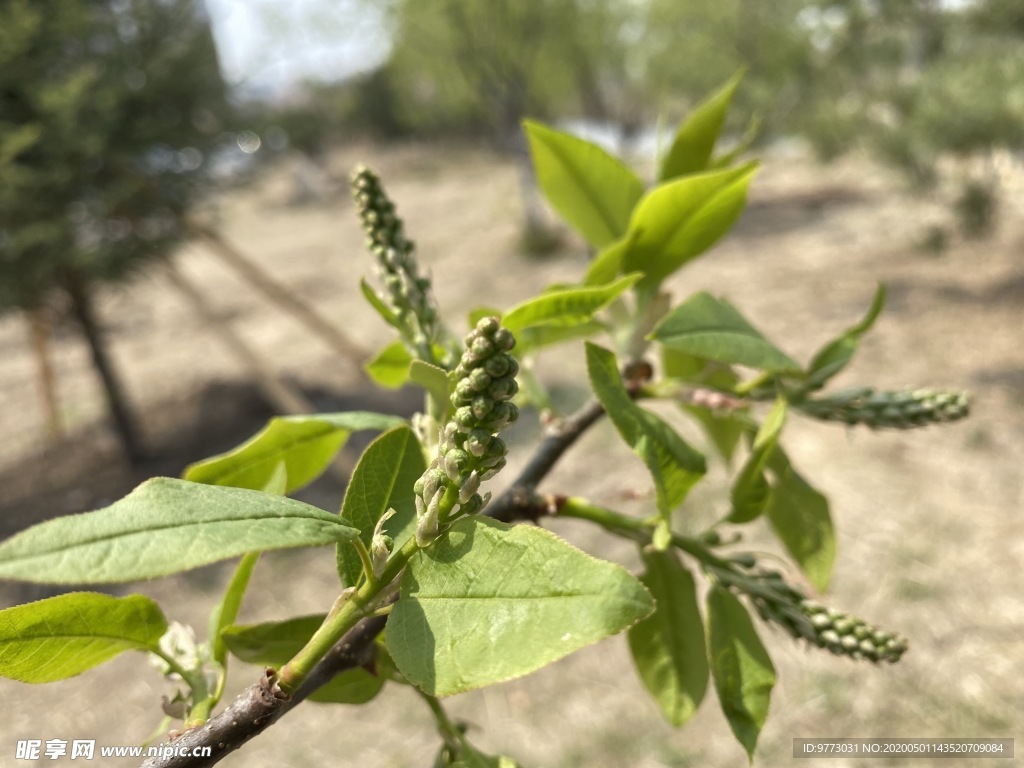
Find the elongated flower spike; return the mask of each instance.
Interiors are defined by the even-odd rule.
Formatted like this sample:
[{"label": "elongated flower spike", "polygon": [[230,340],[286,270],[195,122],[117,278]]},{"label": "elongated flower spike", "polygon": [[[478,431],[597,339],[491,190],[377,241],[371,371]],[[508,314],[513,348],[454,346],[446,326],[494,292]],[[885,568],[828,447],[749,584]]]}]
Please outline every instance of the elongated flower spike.
[{"label": "elongated flower spike", "polygon": [[377,262],[378,272],[386,290],[386,300],[395,313],[402,335],[421,360],[446,366],[446,360],[439,359],[434,346],[440,343],[445,347],[448,335],[441,323],[429,275],[420,272],[416,257],[414,242],[406,237],[403,223],[376,174],[364,166],[359,166],[352,175],[351,185],[359,216],[367,237],[367,245]]},{"label": "elongated flower spike", "polygon": [[510,353],[516,342],[511,332],[501,326],[497,317],[483,318],[465,338],[465,350],[453,372],[452,417],[442,430],[437,455],[414,487],[418,521],[416,536],[420,547],[429,545],[447,524],[460,517],[480,513],[491,495],[478,493],[481,483],[493,477],[506,463],[507,446],[497,433],[518,419],[518,408],[510,401],[518,389],[515,377],[519,369],[518,362]]},{"label": "elongated flower spike", "polygon": [[758,571],[747,576],[755,580],[759,588],[748,594],[761,618],[782,627],[795,639],[801,639],[835,654],[858,660],[898,662],[909,646],[907,640],[897,634],[880,629],[858,618],[808,599],[800,589],[784,580],[777,571]]},{"label": "elongated flower spike", "polygon": [[840,422],[850,425],[862,424],[872,428],[908,429],[933,424],[956,421],[969,415],[969,398],[967,393],[929,389],[890,391],[878,391],[867,387],[841,391],[820,399],[806,400],[796,405],[801,411],[817,419]]}]

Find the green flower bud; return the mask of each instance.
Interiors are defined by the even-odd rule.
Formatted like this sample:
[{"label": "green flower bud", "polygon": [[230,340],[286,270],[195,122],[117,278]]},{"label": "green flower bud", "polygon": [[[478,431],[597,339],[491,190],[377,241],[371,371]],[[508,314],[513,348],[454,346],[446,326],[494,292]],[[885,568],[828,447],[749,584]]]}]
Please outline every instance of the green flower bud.
[{"label": "green flower bud", "polygon": [[494,335],[494,342],[501,351],[508,352],[515,348],[516,340],[513,334],[506,328],[499,328]]},{"label": "green flower bud", "polygon": [[454,390],[454,397],[462,404],[470,403],[477,393],[477,390],[470,379],[466,378],[459,381]]},{"label": "green flower bud", "polygon": [[444,455],[444,463],[445,473],[450,481],[454,483],[458,483],[463,471],[470,462],[471,456],[467,451],[457,448],[451,450]]},{"label": "green flower bud", "polygon": [[478,336],[473,339],[468,351],[472,355],[471,359],[473,362],[485,360],[493,355],[495,351],[495,344],[484,336]]},{"label": "green flower bud", "polygon": [[508,372],[510,368],[510,363],[513,359],[506,354],[501,355],[496,355],[488,359],[485,364],[483,370],[492,377],[497,378],[505,376]]},{"label": "green flower bud", "polygon": [[480,473],[476,470],[472,470],[468,477],[465,479],[460,487],[459,496],[459,502],[462,504],[467,504],[472,496],[476,495],[481,483]]},{"label": "green flower bud", "polygon": [[482,395],[474,398],[471,405],[474,416],[481,421],[485,420],[491,413],[495,406],[495,402],[490,398]]},{"label": "green flower bud", "polygon": [[487,391],[488,395],[496,401],[502,401],[511,399],[518,391],[518,385],[515,379],[507,378],[499,378],[494,381]]},{"label": "green flower bud", "polygon": [[465,406],[457,408],[453,417],[453,420],[462,430],[467,432],[475,428],[478,422],[470,406]]},{"label": "green flower bud", "polygon": [[473,369],[469,374],[467,378],[472,391],[475,393],[481,393],[487,391],[493,380],[493,376],[486,368],[486,363],[484,368]]},{"label": "green flower bud", "polygon": [[465,442],[466,448],[474,457],[479,458],[485,455],[488,450],[492,440],[496,439],[488,431],[481,429],[474,429],[468,435]]},{"label": "green flower bud", "polygon": [[857,388],[838,392],[829,396],[799,403],[798,407],[806,413],[822,420],[837,421],[850,425],[861,424],[874,428],[908,429],[935,423],[943,423],[957,420],[968,416],[970,407],[969,398],[966,393],[926,389],[878,392],[870,388]]}]

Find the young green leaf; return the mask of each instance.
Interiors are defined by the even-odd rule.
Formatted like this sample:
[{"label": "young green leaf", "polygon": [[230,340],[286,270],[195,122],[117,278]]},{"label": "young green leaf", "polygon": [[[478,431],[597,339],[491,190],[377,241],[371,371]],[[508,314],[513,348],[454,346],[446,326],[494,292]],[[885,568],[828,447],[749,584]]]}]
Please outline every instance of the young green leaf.
[{"label": "young green leaf", "polygon": [[733,523],[745,523],[759,517],[765,510],[770,498],[771,489],[765,476],[765,470],[776,449],[788,408],[788,402],[780,396],[755,436],[751,452],[734,482],[731,492],[732,511],[726,520]]},{"label": "young green leaf", "polygon": [[209,634],[212,658],[219,664],[225,664],[228,649],[221,636],[222,631],[234,622],[238,615],[244,595],[259,557],[259,552],[252,552],[242,557],[223,596],[211,613],[209,624]]},{"label": "young green leaf", "polygon": [[808,368],[807,390],[819,389],[831,378],[844,369],[855,353],[859,344],[860,337],[871,328],[884,307],[886,293],[884,285],[879,284],[868,312],[862,320],[828,343],[815,354]]},{"label": "young green leaf", "polygon": [[28,683],[45,683],[69,678],[107,661],[127,650],[156,650],[168,623],[158,605],[146,596],[134,595],[121,598],[91,592],[73,592],[0,611],[0,676]]},{"label": "young green leaf", "polygon": [[297,617],[277,622],[269,622],[251,625],[232,625],[224,628],[222,635],[223,641],[233,656],[247,663],[280,668],[302,649],[326,618],[324,614]]},{"label": "young green leaf", "polygon": [[401,580],[401,596],[387,622],[387,647],[403,676],[429,694],[442,696],[478,688],[528,674],[579,649],[625,629],[650,614],[654,606],[649,593],[638,580],[618,565],[588,556],[545,529],[527,526],[511,526],[477,516],[458,521],[435,544],[414,554]]},{"label": "young green leaf", "polygon": [[447,372],[441,367],[419,360],[413,360],[409,368],[409,380],[426,390],[436,410],[437,420],[441,423],[445,423],[450,406],[450,383]]},{"label": "young green leaf", "polygon": [[633,208],[643,193],[643,183],[627,166],[596,145],[532,121],[526,120],[524,127],[530,146],[536,178],[542,191],[555,210],[595,248],[601,248],[624,234]]},{"label": "young green leaf", "polygon": [[630,650],[642,681],[668,721],[675,726],[681,726],[695,713],[706,691],[709,675],[703,625],[697,602],[694,579],[688,570],[681,565],[673,551],[642,553],[646,569],[641,579],[656,600],[656,610],[651,616],[630,628],[628,635]]},{"label": "young green leaf", "polygon": [[705,292],[699,292],[674,309],[655,329],[649,337],[670,347],[700,357],[731,365],[738,364],[768,371],[785,372],[799,371],[799,367],[791,358],[773,345],[758,331],[726,300],[716,298]]},{"label": "young green leaf", "polygon": [[541,326],[572,327],[590,321],[594,314],[606,306],[641,279],[641,273],[628,275],[610,284],[593,287],[572,287],[546,292],[511,309],[502,317],[502,324],[518,337],[522,330]]},{"label": "young green leaf", "polygon": [[587,341],[586,350],[588,373],[593,390],[621,436],[633,452],[642,459],[650,472],[655,486],[659,512],[666,525],[670,524],[671,511],[679,505],[693,486],[706,472],[704,457],[687,443],[667,424],[658,417],[638,406],[623,386],[613,353]]},{"label": "young green leaf", "polygon": [[767,516],[776,534],[807,576],[812,585],[820,592],[827,591],[830,582],[836,553],[835,536],[827,498],[811,486],[792,466],[781,447],[776,447],[768,463],[775,478],[766,510]]},{"label": "young green leaf", "polygon": [[737,87],[743,76],[742,70],[732,76],[727,83],[697,106],[681,125],[669,150],[663,159],[661,166],[660,181],[666,181],[675,177],[701,172],[709,167],[714,148],[723,127],[726,115]]},{"label": "young green leaf", "polygon": [[[396,514],[385,523],[385,532],[394,539],[396,547],[400,547],[415,529],[414,484],[426,469],[425,461],[418,441],[410,428],[402,425],[382,434],[367,447],[355,467],[346,492],[341,512],[342,518],[355,526],[364,545],[370,547],[376,524],[389,508],[396,509]],[[356,586],[363,569],[360,557],[350,542],[341,540],[337,547],[337,565],[340,578],[346,586]]]},{"label": "young green leaf", "polygon": [[584,281],[584,285],[591,286],[603,285],[612,282],[622,271],[622,265],[626,256],[634,247],[642,234],[640,230],[631,229],[622,237],[609,244],[598,252],[587,271]]},{"label": "young green leaf", "polygon": [[735,596],[723,587],[717,585],[712,587],[707,596],[707,635],[711,672],[723,712],[734,734],[751,759],[761,730],[767,717],[771,692],[776,680],[775,669],[757,634],[748,612]]},{"label": "young green leaf", "polygon": [[[280,668],[302,649],[322,623],[325,617],[321,614],[256,625],[237,625],[226,628],[223,634],[224,641],[233,655],[245,662],[265,666]],[[310,700],[323,703],[361,704],[371,700],[383,687],[385,678],[372,674],[361,667],[340,673],[310,696]]]},{"label": "young green leaf", "polygon": [[30,528],[0,543],[0,577],[37,583],[72,584],[125,582],[159,577],[257,551],[331,544],[354,538],[359,532],[345,524],[339,517],[296,500],[245,489],[211,486],[170,478],[154,478],[143,483],[124,498],[100,510],[53,519]]},{"label": "young green leaf", "polygon": [[291,493],[316,479],[328,466],[353,431],[364,430],[384,430],[405,423],[400,417],[376,413],[355,411],[351,412],[280,417],[272,418],[265,428],[248,441],[230,451],[190,465],[185,471],[184,478],[193,482],[259,490],[265,486],[282,460],[285,464],[287,473],[287,492]]},{"label": "young green leaf", "polygon": [[653,189],[637,204],[628,228],[639,233],[621,257],[621,272],[641,271],[646,275],[638,287],[651,290],[687,263],[706,251],[728,232],[745,206],[748,186],[757,167],[757,163],[749,163],[737,168],[694,175],[668,182]]},{"label": "young green leaf", "polygon": [[403,325],[398,316],[380,297],[368,283],[365,279],[360,279],[360,285],[361,291],[368,302],[387,323],[400,332],[404,330]]},{"label": "young green leaf", "polygon": [[385,347],[371,360],[364,365],[364,370],[373,381],[384,388],[393,389],[398,389],[405,385],[409,379],[410,365],[414,359],[402,341],[395,341]]},{"label": "young green leaf", "polygon": [[744,132],[737,143],[726,152],[715,156],[709,165],[709,169],[718,169],[730,167],[743,154],[750,149],[758,135],[763,121],[761,115],[753,115],[750,119]]},{"label": "young green leaf", "polygon": [[528,328],[516,333],[517,342],[516,349],[516,355],[521,359],[531,353],[547,347],[591,337],[608,331],[608,325],[602,321],[592,320],[575,325],[566,327],[551,325],[545,325]]}]

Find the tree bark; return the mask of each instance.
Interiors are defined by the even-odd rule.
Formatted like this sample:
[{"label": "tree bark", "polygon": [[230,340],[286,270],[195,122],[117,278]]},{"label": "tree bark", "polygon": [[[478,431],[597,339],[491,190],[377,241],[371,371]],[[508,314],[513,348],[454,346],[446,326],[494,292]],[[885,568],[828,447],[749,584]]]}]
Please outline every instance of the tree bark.
[{"label": "tree bark", "polygon": [[127,458],[132,465],[138,465],[148,457],[142,446],[136,424],[126,397],[124,389],[108,354],[101,330],[96,320],[88,279],[76,270],[68,269],[63,276],[63,285],[71,300],[72,309],[89,346],[93,364],[102,382],[110,414]]},{"label": "tree bark", "polygon": [[59,406],[51,350],[50,322],[45,307],[40,306],[26,311],[25,315],[37,368],[37,378],[43,409],[47,437],[50,442],[56,442],[62,435],[62,427],[59,412]]}]

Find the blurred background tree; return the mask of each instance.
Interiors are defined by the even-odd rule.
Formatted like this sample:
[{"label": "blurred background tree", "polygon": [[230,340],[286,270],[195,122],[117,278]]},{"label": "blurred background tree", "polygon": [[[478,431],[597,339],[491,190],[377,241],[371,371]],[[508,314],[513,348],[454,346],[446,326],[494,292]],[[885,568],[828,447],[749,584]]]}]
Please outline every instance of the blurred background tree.
[{"label": "blurred background tree", "polygon": [[25,0],[9,0],[0,5],[0,311],[39,308],[54,292],[64,292],[90,346],[93,360],[104,386],[110,411],[128,457],[135,461],[145,455],[121,384],[106,349],[91,298],[95,283],[125,280],[144,265],[167,256],[185,236],[183,219],[212,187],[219,148],[224,148],[227,102],[208,22],[199,0],[56,0],[44,4]]},{"label": "blurred background tree", "polygon": [[730,130],[738,138],[751,116],[757,119],[760,143],[799,136],[826,162],[854,150],[866,150],[888,166],[898,168],[918,191],[931,190],[949,202],[966,236],[988,233],[995,220],[999,190],[998,161],[1021,151],[1024,138],[1024,5],[1014,0],[778,0],[769,4],[753,0],[539,0],[535,2],[452,0],[388,0],[391,52],[381,68],[316,96],[346,106],[332,113],[340,130],[372,133],[379,137],[476,137],[504,150],[516,149],[519,119],[526,116],[555,121],[584,119],[611,131],[620,144],[660,122],[667,132],[701,97],[741,67],[747,70]]}]

